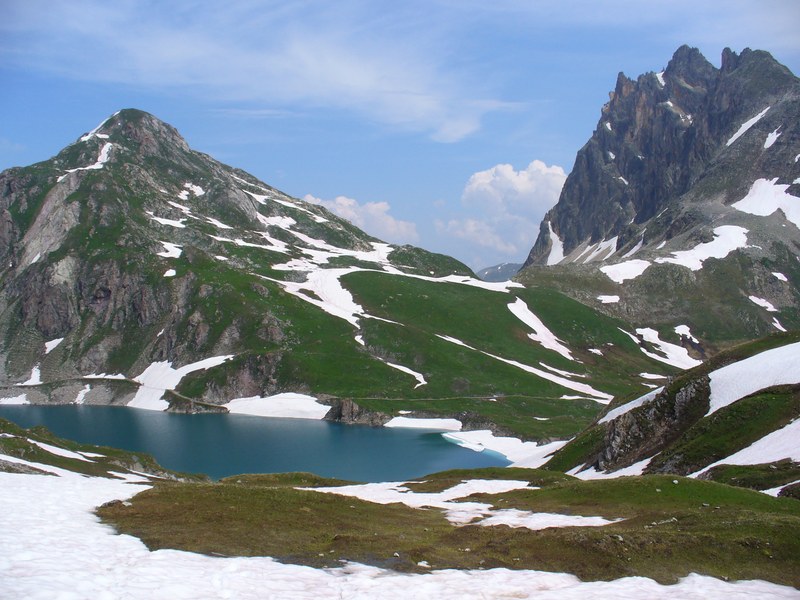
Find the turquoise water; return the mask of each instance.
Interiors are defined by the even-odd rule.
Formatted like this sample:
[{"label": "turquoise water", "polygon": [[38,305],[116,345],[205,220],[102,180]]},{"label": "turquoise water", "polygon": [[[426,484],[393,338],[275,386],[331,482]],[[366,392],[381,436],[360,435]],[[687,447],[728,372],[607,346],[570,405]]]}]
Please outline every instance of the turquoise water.
[{"label": "turquoise water", "polygon": [[300,419],[282,419],[223,414],[186,415],[106,406],[64,406],[0,405],[0,416],[25,427],[43,425],[57,435],[75,441],[150,453],[162,466],[174,470],[206,474],[214,479],[242,473],[264,473],[306,471],[324,476],[364,482],[404,480],[447,469],[504,466],[510,463],[499,454],[488,452],[477,453],[445,441],[438,433],[422,430],[367,427]]}]

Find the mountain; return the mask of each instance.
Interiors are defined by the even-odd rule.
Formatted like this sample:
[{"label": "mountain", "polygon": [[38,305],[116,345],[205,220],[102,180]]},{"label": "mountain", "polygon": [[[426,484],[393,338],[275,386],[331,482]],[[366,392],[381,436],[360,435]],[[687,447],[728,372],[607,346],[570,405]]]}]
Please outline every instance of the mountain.
[{"label": "mountain", "polygon": [[476,279],[468,268],[453,259],[408,246],[391,246],[373,238],[322,208],[286,195],[246,173],[189,148],[175,129],[147,113],[130,109],[117,112],[48,161],[0,173],[0,402],[119,404],[162,410],[231,410],[283,416],[313,416],[379,424],[398,416],[457,418],[465,428],[492,428],[532,439],[565,438],[589,423],[605,403],[650,384],[639,373],[674,374],[690,357],[675,360],[673,349],[654,338],[643,347],[624,320],[602,314],[549,289],[527,289],[517,283],[487,283]]},{"label": "mountain", "polygon": [[[554,286],[577,299],[643,327],[653,327],[663,333],[682,323],[690,326],[695,337],[714,352],[733,343],[800,326],[800,265],[797,260],[800,238],[800,80],[766,52],[746,49],[739,55],[726,48],[718,70],[694,48],[679,47],[664,71],[647,73],[633,80],[621,73],[589,141],[580,150],[557,203],[543,218],[539,233],[518,281]],[[603,302],[600,296],[617,300]]]},{"label": "mountain", "polygon": [[480,270],[476,274],[481,280],[495,282],[509,281],[519,270],[523,265],[519,263],[504,263],[486,268]]},{"label": "mountain", "polygon": [[800,332],[779,334],[720,353],[708,362],[668,380],[665,385],[635,399],[612,406],[590,427],[559,451],[548,463],[548,467],[587,477],[600,473],[626,475],[667,473],[712,480],[797,497],[800,493],[800,418]]}]

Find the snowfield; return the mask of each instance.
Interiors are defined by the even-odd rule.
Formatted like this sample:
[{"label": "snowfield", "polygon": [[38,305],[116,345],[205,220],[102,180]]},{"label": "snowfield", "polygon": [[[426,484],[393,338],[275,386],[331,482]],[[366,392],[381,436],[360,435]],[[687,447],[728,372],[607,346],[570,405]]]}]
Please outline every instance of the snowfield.
[{"label": "snowfield", "polygon": [[722,408],[748,395],[772,386],[800,383],[800,342],[798,342],[762,352],[756,355],[713,371],[709,374],[711,390],[710,395],[710,407],[706,415],[710,415]]},{"label": "snowfield", "polygon": [[280,563],[268,558],[221,558],[170,550],[149,551],[136,537],[115,534],[111,528],[100,524],[91,511],[102,503],[116,499],[124,500],[147,487],[129,476],[128,481],[85,477],[60,470],[60,477],[0,473],[0,598],[37,600],[70,599],[190,600],[234,598],[244,600],[275,598],[290,600],[332,598],[357,599],[407,599],[412,588],[414,598],[444,600],[511,598],[546,600],[641,598],[671,600],[677,598],[734,600],[758,597],[799,598],[797,590],[760,581],[729,583],[709,577],[690,575],[675,585],[664,586],[644,577],[631,577],[608,582],[584,582],[569,574],[499,569],[472,571],[441,570],[421,575],[409,575],[354,563],[326,570]]},{"label": "snowfield", "polygon": [[282,393],[267,397],[251,397],[234,399],[223,405],[230,413],[269,417],[316,419],[322,419],[330,409],[330,406],[320,404],[315,397],[296,393]]},{"label": "snowfield", "polygon": [[793,223],[796,227],[800,228],[800,198],[787,193],[790,184],[777,184],[778,178],[770,179],[759,179],[754,182],[747,195],[741,200],[730,206],[740,211],[759,216],[768,216],[779,210],[783,212],[786,219]]}]

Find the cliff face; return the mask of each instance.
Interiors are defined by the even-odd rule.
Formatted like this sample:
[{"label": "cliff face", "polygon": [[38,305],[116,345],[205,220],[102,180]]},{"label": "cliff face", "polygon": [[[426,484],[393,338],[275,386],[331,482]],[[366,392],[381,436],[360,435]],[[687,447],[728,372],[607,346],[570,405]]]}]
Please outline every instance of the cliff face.
[{"label": "cliff face", "polygon": [[[645,232],[643,228],[665,210],[678,208],[688,202],[697,202],[722,193],[724,203],[736,201],[758,177],[778,177],[792,185],[797,168],[792,167],[800,134],[798,101],[800,81],[766,52],[746,49],[739,55],[725,49],[720,70],[709,63],[696,48],[680,47],[662,73],[647,73],[633,80],[620,73],[591,138],[577,154],[574,168],[567,179],[557,205],[546,214],[525,266],[597,261],[626,250],[640,239],[655,240],[657,231]],[[743,139],[737,144],[727,144],[743,124],[760,114],[767,107],[771,108],[752,128],[765,137],[777,127],[782,145],[770,149]],[[665,233],[671,238],[687,228],[686,222]],[[705,180],[710,186],[696,188]],[[593,246],[598,252],[584,252]]]}]

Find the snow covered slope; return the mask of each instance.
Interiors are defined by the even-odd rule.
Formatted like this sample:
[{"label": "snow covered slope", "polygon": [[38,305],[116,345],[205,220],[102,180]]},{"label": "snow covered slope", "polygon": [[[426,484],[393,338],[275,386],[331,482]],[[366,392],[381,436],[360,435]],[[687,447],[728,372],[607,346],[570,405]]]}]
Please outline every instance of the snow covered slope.
[{"label": "snow covered slope", "polygon": [[[0,173],[1,209],[9,226],[0,231],[0,387],[0,401],[110,403],[155,410],[242,410],[242,399],[295,398],[298,408],[282,407],[279,414],[320,418],[328,405],[344,420],[353,412],[339,410],[341,399],[371,399],[372,423],[384,422],[411,406],[396,399],[426,399],[425,416],[454,417],[486,426],[486,412],[503,417],[511,429],[535,438],[569,436],[615,396],[640,387],[639,371],[674,372],[674,366],[660,364],[660,355],[641,353],[638,339],[625,339],[625,324],[546,291],[526,290],[520,283],[481,281],[456,260],[408,246],[398,247],[378,241],[323,208],[289,196],[243,172],[190,149],[178,132],[149,114],[129,109],[114,114],[49,161]],[[523,397],[538,397],[536,411],[573,417],[560,421],[532,421]],[[599,361],[595,352],[606,343],[617,350],[609,360]],[[309,395],[319,400],[312,411],[301,405]],[[510,395],[514,406],[498,410]]]},{"label": "snow covered slope", "polygon": [[800,474],[800,333],[782,334],[723,353],[701,366],[686,372],[667,382],[664,387],[614,407],[593,426],[564,448],[549,464],[581,476],[591,476],[603,471],[610,475],[649,473],[674,473],[722,480],[726,472],[725,465],[752,466],[767,472],[772,471],[772,477],[755,477],[740,468],[738,474],[744,486],[765,489],[796,483]]}]

